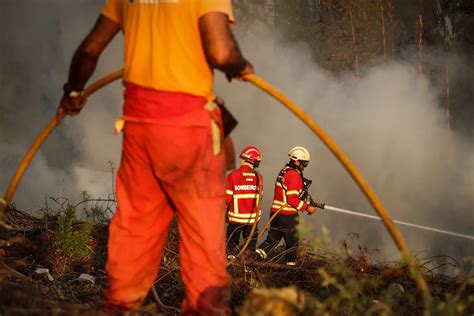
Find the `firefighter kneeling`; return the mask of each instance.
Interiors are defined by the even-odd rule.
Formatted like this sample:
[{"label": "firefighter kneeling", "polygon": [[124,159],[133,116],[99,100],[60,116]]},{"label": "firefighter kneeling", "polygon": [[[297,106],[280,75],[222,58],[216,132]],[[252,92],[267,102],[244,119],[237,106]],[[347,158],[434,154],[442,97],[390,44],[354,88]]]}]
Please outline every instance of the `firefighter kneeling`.
[{"label": "firefighter kneeling", "polygon": [[316,210],[316,207],[306,202],[307,190],[304,185],[305,180],[308,181],[303,176],[303,170],[309,164],[310,158],[308,150],[300,145],[291,149],[289,153],[290,159],[289,163],[280,171],[275,184],[274,197],[270,218],[277,212],[277,214],[271,223],[267,239],[256,250],[255,259],[266,259],[270,251],[277,246],[283,237],[286,245],[286,253],[287,265],[296,265],[297,255],[297,249],[299,241],[297,226],[299,219],[298,212],[307,212],[312,215]]},{"label": "firefighter kneeling", "polygon": [[262,157],[260,150],[253,146],[248,146],[242,150],[240,157],[242,160],[242,164],[240,168],[233,171],[227,176],[227,183],[226,198],[228,215],[227,238],[227,247],[228,259],[234,259],[237,252],[241,234],[245,240],[249,237],[255,225],[254,233],[247,249],[251,252],[255,251],[258,233],[258,229],[257,225],[261,215],[261,211],[259,207],[263,192],[263,178],[256,169],[259,165]]}]

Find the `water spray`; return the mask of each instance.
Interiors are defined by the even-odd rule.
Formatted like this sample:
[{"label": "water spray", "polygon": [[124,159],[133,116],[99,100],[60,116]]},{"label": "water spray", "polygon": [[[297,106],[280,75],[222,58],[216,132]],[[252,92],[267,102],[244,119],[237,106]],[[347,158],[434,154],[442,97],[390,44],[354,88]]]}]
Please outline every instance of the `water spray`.
[{"label": "water spray", "polygon": [[[307,114],[296,104],[289,99],[282,93],[254,74],[247,74],[242,79],[253,84],[273,97],[287,108],[301,120],[327,147],[341,163],[357,184],[376,211],[398,248],[406,259],[411,276],[416,283],[425,303],[425,310],[427,312],[432,302],[432,297],[426,281],[409,249],[407,244],[404,238],[378,197],[362,175],[345,154],[325,131]],[[41,145],[58,124],[62,118],[55,116],[26,153],[11,182],[0,206],[0,222],[4,222],[6,208],[11,202],[17,186],[30,162],[38,150]],[[122,70],[118,70],[95,83],[86,90],[86,95],[91,94],[105,85],[121,77],[122,75]]]},{"label": "water spray", "polygon": [[[412,227],[425,230],[444,234],[458,237],[471,240],[474,240],[474,236],[459,233],[440,229],[419,225],[402,221],[394,220],[394,223],[404,226]],[[353,211],[346,209],[339,208],[327,205],[322,205],[324,206],[322,209],[341,213],[363,217],[378,220],[383,220],[379,217],[362,213]]]},{"label": "water spray", "polygon": [[401,251],[407,263],[411,276],[414,280],[423,298],[426,312],[427,312],[432,303],[432,297],[430,291],[422,273],[416,263],[415,259],[411,253],[407,244],[400,231],[391,218],[389,214],[378,197],[360,172],[334,141],[314,120],[297,105],[282,93],[254,74],[249,74],[244,76],[244,80],[248,81],[256,86],[270,95],[282,104],[302,121],[321,141],[334,155],[348,172],[364,194],[380,217],[385,227],[391,236],[397,247]]}]

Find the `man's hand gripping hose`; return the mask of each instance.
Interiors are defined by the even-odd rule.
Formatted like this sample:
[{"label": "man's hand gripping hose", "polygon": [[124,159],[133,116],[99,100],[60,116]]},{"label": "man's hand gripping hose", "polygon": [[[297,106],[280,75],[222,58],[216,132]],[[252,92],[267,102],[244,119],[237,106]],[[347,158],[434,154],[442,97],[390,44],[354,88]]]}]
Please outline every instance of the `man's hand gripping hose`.
[{"label": "man's hand gripping hose", "polygon": [[[381,218],[385,226],[398,248],[402,253],[406,260],[412,277],[415,281],[423,297],[425,305],[425,314],[432,302],[432,297],[426,282],[413,257],[410,252],[405,240],[379,199],[367,182],[345,154],[322,128],[297,105],[280,92],[263,80],[251,72],[247,74],[242,74],[242,80],[250,82],[276,99],[286,107],[309,127],[313,132],[327,147],[337,158],[352,177]],[[5,211],[7,207],[11,202],[17,186],[30,162],[42,144],[59,122],[61,118],[55,116],[29,149],[22,161],[9,185],[7,192],[0,204],[0,222],[5,219]],[[85,94],[86,97],[107,84],[120,78],[122,74],[122,69],[109,75],[98,81],[86,89]]]},{"label": "man's hand gripping hose", "polygon": [[309,199],[309,205],[313,206],[320,209],[324,210],[325,206],[325,204],[323,203],[319,203],[314,201],[311,195],[308,195]]}]

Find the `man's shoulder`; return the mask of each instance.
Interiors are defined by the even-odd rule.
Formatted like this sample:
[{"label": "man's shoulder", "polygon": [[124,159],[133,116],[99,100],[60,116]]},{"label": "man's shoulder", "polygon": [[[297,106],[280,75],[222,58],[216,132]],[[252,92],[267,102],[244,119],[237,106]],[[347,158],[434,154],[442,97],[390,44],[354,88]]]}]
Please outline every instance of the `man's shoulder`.
[{"label": "man's shoulder", "polygon": [[241,173],[240,169],[239,168],[234,170],[233,170],[230,172],[229,173],[227,177],[230,178],[234,178],[240,175]]},{"label": "man's shoulder", "polygon": [[291,168],[287,170],[284,175],[283,178],[284,181],[297,181],[301,180],[301,176],[299,172]]},{"label": "man's shoulder", "polygon": [[285,177],[290,176],[292,177],[297,176],[299,177],[300,175],[296,170],[292,168],[288,168],[285,173],[284,175]]}]

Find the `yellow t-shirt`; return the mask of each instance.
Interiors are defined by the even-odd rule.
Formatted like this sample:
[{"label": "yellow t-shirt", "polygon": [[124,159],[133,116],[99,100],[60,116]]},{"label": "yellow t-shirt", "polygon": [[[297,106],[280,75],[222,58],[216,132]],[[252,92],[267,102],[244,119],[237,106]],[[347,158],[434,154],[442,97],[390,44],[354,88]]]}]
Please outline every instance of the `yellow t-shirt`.
[{"label": "yellow t-shirt", "polygon": [[234,21],[232,10],[231,0],[107,0],[101,14],[120,24],[124,33],[124,81],[145,87],[163,91],[180,92],[206,97],[212,96],[213,74],[206,60],[201,41],[198,24],[198,19],[206,13],[215,12],[221,12],[227,14],[230,21]]}]

